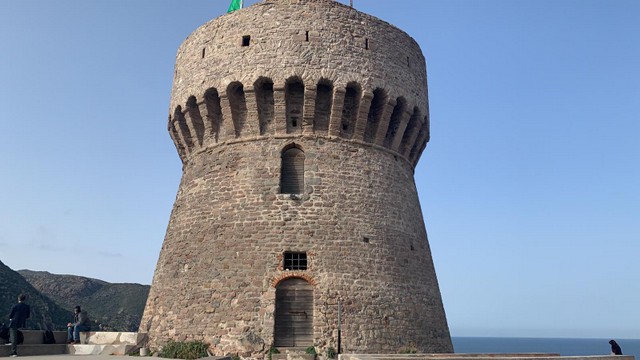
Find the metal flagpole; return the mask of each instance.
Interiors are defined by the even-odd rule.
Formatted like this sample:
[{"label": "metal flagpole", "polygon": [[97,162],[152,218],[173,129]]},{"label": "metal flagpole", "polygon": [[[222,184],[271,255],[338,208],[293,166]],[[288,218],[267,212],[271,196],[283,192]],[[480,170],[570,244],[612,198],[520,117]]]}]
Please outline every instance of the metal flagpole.
[{"label": "metal flagpole", "polygon": [[338,345],[338,349],[337,353],[340,354],[341,354],[341,303],[339,299],[338,301],[338,342],[337,347]]},{"label": "metal flagpole", "polygon": [[350,0],[350,7],[353,7],[353,0]]},{"label": "metal flagpole", "polygon": [[242,10],[243,6],[243,0],[241,0],[240,3],[240,7]]}]

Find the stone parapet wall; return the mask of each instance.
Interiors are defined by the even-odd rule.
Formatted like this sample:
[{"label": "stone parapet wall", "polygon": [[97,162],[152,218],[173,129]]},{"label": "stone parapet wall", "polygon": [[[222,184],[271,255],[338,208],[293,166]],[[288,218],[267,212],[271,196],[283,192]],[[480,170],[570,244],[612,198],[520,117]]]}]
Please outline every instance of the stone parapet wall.
[{"label": "stone parapet wall", "polygon": [[452,360],[545,360],[635,360],[635,356],[623,355],[624,356],[604,355],[576,356],[561,356],[558,354],[553,354],[531,353],[533,354],[522,353],[512,354],[500,353],[498,354],[342,354],[338,356],[338,360],[437,360],[441,359]]}]

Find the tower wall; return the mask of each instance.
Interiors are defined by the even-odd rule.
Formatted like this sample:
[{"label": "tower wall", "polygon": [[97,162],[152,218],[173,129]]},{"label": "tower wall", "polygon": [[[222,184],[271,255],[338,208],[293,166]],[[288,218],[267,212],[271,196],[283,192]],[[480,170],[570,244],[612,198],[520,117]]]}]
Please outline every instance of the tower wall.
[{"label": "tower wall", "polygon": [[[157,347],[169,340],[205,340],[215,354],[238,354],[255,357],[266,353],[274,342],[276,288],[283,279],[304,278],[313,288],[313,345],[337,348],[338,303],[341,307],[342,345],[345,352],[396,352],[408,347],[427,352],[452,352],[452,347],[413,177],[414,167],[429,138],[425,59],[415,41],[394,26],[330,0],[270,0],[210,21],[190,35],[178,50],[168,129],[183,162],[183,175],[140,328],[149,332],[152,346]],[[304,190],[299,194],[281,194],[280,183],[283,150],[295,146],[304,153]],[[306,252],[309,261],[307,270],[286,270],[282,258],[285,251]]]}]

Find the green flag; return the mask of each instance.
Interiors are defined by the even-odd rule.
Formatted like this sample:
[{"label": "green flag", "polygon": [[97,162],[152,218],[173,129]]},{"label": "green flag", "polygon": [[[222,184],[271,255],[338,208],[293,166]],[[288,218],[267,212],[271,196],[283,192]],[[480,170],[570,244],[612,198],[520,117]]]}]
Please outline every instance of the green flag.
[{"label": "green flag", "polygon": [[231,13],[232,12],[238,10],[242,7],[242,4],[241,0],[232,0],[232,1],[227,11],[227,13]]}]

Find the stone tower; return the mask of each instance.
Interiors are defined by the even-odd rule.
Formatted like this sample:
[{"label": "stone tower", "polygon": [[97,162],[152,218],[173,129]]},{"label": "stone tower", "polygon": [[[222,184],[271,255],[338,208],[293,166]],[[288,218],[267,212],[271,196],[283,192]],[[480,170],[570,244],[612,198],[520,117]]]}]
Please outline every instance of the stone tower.
[{"label": "stone tower", "polygon": [[161,347],[167,340],[204,340],[214,354],[262,357],[273,347],[283,348],[316,346],[321,353],[340,344],[343,352],[390,353],[412,348],[422,352],[452,352],[451,341],[413,177],[414,168],[429,139],[426,64],[418,44],[404,32],[387,23],[332,0],[268,0],[215,19],[195,30],[180,46],[176,62],[168,128],[183,164],[183,173],[140,328],[149,333],[151,347]]}]

